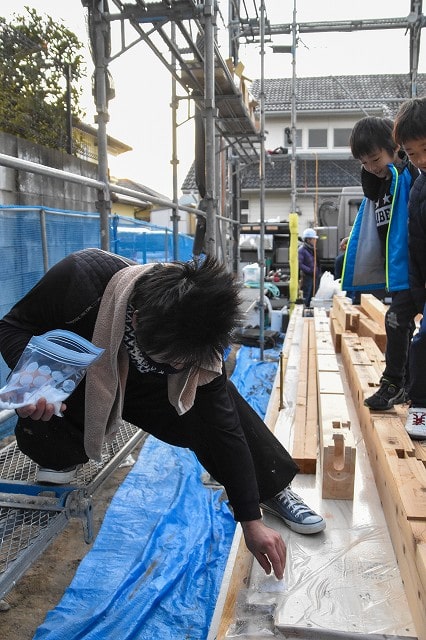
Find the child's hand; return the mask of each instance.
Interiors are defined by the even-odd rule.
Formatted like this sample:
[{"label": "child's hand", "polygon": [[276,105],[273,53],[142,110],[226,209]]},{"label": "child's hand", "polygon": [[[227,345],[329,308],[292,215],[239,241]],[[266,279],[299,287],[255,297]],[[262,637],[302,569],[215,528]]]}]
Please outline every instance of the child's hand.
[{"label": "child's hand", "polygon": [[[31,404],[20,408],[16,410],[17,415],[22,418],[30,418],[36,420],[49,421],[55,413],[55,405],[47,402],[45,398],[40,398],[36,404]],[[61,413],[66,410],[66,406],[63,402],[61,408]]]}]

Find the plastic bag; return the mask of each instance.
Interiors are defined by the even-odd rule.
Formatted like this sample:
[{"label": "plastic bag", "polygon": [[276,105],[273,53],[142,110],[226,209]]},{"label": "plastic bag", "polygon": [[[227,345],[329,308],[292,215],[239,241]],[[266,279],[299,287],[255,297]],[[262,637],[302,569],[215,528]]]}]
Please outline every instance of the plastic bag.
[{"label": "plastic bag", "polygon": [[0,409],[14,409],[36,403],[40,398],[44,398],[55,406],[55,415],[62,416],[60,409],[62,403],[74,390],[85,374],[88,367],[100,357],[104,350],[95,346],[89,341],[74,333],[64,330],[53,330],[39,336],[33,336],[23,352],[16,366],[10,375],[7,383],[0,391]]},{"label": "plastic bag", "polygon": [[332,272],[326,271],[321,277],[319,287],[315,295],[315,299],[327,300],[332,299],[334,294],[338,292],[340,288],[339,284],[335,281]]}]

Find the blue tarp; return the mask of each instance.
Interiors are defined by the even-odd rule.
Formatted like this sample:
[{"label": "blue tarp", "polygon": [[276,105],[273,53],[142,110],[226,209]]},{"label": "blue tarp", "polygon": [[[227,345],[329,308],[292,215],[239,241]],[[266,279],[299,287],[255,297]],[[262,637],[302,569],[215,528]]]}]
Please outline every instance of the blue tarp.
[{"label": "blue tarp", "polygon": [[[235,523],[221,491],[206,488],[201,479],[204,470],[191,451],[167,445],[150,436],[142,448],[136,463],[113,498],[93,547],[81,563],[74,578],[57,607],[47,614],[45,621],[37,630],[33,640],[202,640],[207,637],[235,528]],[[265,350],[263,363],[259,361],[260,349],[242,346],[239,351],[232,379],[242,394],[259,414],[264,417],[276,371],[280,348]]]},{"label": "blue tarp", "polygon": [[155,640],[205,640],[215,606],[235,527],[235,523],[226,503],[220,500],[221,492],[205,488],[200,479],[203,469],[191,451],[169,446],[149,436],[143,447],[137,462],[115,495],[93,547],[83,560],[72,582],[58,606],[50,612],[34,636],[34,640]]},{"label": "blue tarp", "polygon": [[242,346],[237,353],[236,365],[230,379],[235,385],[241,394],[257,413],[263,418],[265,417],[271,391],[277,371],[280,353],[282,349],[282,344],[272,349],[264,349],[263,360],[260,360],[261,353],[259,348],[253,347]]}]

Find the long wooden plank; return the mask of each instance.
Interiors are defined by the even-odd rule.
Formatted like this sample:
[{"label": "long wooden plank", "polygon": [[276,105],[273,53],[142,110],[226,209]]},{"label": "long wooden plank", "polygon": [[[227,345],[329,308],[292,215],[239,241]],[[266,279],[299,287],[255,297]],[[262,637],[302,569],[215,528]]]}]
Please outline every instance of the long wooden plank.
[{"label": "long wooden plank", "polygon": [[329,344],[330,330],[330,324],[323,321],[324,316],[320,314],[320,310],[314,310],[317,347],[318,406],[319,414],[320,450],[322,486],[322,497],[326,499],[353,499],[355,472],[356,448],[350,428],[349,413],[338,364],[334,350],[326,350],[325,345]]},{"label": "long wooden plank", "polygon": [[318,422],[318,396],[316,370],[315,371],[316,356],[315,325],[311,318],[309,324],[309,344],[307,398],[306,428],[305,449],[305,465],[307,469],[306,473],[315,473],[317,460],[318,450],[319,427]]},{"label": "long wooden plank", "polygon": [[296,396],[293,443],[291,454],[299,466],[301,473],[316,473],[318,438],[318,425],[317,392],[315,368],[315,339],[312,318],[306,318],[303,323],[300,354],[298,382]]}]

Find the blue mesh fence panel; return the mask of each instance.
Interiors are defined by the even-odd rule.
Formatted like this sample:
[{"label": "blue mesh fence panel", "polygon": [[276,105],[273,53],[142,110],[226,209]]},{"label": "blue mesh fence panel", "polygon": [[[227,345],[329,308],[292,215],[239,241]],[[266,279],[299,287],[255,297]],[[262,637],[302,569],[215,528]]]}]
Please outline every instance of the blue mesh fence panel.
[{"label": "blue mesh fence panel", "polygon": [[[45,258],[49,268],[71,252],[90,247],[100,247],[100,217],[97,212],[91,213],[59,210],[39,207],[0,206],[0,254],[2,264],[0,302],[0,318],[4,316],[14,304],[32,288],[43,275],[45,271]],[[112,216],[110,228],[110,248],[113,252],[130,258],[142,264],[153,262],[165,262],[173,260],[173,234],[171,229],[119,216]],[[186,261],[192,258],[193,237],[183,234],[178,234],[178,260]],[[0,438],[13,432],[16,417],[0,424]],[[0,388],[5,384],[9,369],[0,355]],[[43,248],[43,226],[45,230],[45,245]]]}]

